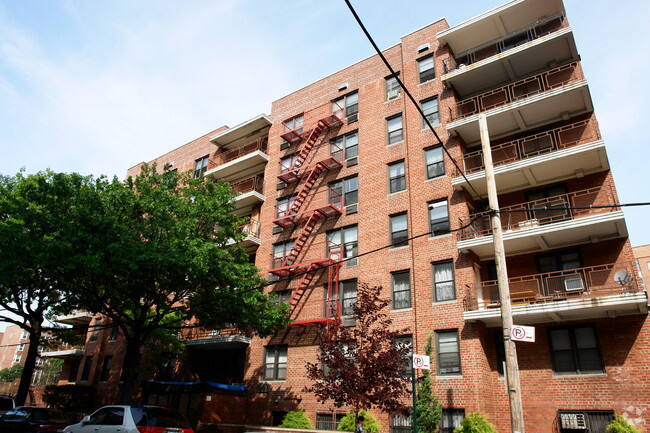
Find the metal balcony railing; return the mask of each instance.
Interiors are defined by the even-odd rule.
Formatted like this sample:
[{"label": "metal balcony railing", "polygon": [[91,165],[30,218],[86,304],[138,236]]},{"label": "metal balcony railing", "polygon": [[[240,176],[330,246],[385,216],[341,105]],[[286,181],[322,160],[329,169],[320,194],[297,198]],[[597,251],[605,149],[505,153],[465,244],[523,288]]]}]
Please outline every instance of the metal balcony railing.
[{"label": "metal balcony railing", "polygon": [[[596,141],[601,138],[598,130],[593,121],[589,119],[552,129],[522,138],[495,145],[491,147],[493,163],[495,167],[522,160],[550,152]],[[474,173],[484,169],[482,150],[466,153],[463,157],[463,166],[464,174]],[[456,177],[463,174],[456,169]]]},{"label": "metal balcony railing", "polygon": [[254,176],[232,184],[231,183],[231,187],[234,193],[238,195],[243,194],[254,191],[262,194],[263,190],[264,182],[262,176]]},{"label": "metal balcony railing", "polygon": [[[329,260],[334,261],[338,261],[342,259],[342,249],[341,245],[330,241],[326,241],[307,245],[309,246],[303,250],[312,252],[310,257],[295,260],[296,268],[298,263],[308,263],[320,261],[324,262]],[[289,256],[291,249],[285,249],[287,250],[277,251],[271,254],[271,269],[275,269],[283,267],[286,259]]]},{"label": "metal balcony railing", "polygon": [[[636,268],[634,262],[622,262],[574,269],[509,278],[509,283],[511,302],[513,306],[538,303],[544,303],[570,299],[590,298],[635,293],[642,290],[636,278]],[[498,281],[492,280],[482,282],[478,284],[466,285],[465,310],[469,311],[499,307]],[[479,288],[483,295],[479,297]]]},{"label": "metal balcony railing", "polygon": [[242,233],[243,233],[247,236],[252,236],[258,238],[259,238],[261,225],[259,221],[255,220],[249,220],[247,223],[241,226]]},{"label": "metal balcony railing", "polygon": [[219,329],[193,328],[184,329],[179,335],[179,341],[195,340],[200,339],[205,339],[219,337],[229,337],[238,336],[251,338],[252,334],[251,332],[240,329],[233,325],[228,324],[223,328]]},{"label": "metal balcony railing", "polygon": [[547,91],[577,80],[581,77],[578,66],[578,62],[574,62],[546,71],[542,73],[472,97],[466,99],[459,102],[454,106],[449,107],[451,121],[453,121],[464,118],[475,114]]},{"label": "metal balcony railing", "polygon": [[[588,208],[592,206],[603,206],[615,203],[615,197],[611,186],[601,186],[519,204],[501,208],[501,222],[504,232],[517,230],[600,214],[612,212],[621,209],[617,207],[605,208]],[[458,232],[458,241],[467,240],[492,234],[490,215],[479,216],[480,213],[470,215],[469,220],[459,219],[461,227],[476,218],[471,224]],[[577,207],[587,207],[578,209],[568,209]]]},{"label": "metal balcony railing", "polygon": [[308,212],[327,207],[333,207],[341,214],[343,207],[343,201],[342,194],[331,188],[327,187],[307,196],[301,207],[301,211],[297,213],[291,213],[295,197],[291,199],[287,200],[276,206],[276,218],[288,218],[294,215],[300,215]]},{"label": "metal balcony railing", "polygon": [[268,138],[262,137],[250,143],[222,153],[218,154],[214,160],[209,160],[207,171],[211,170],[219,166],[235,160],[249,154],[259,151],[266,152],[268,142]]},{"label": "metal balcony railing", "polygon": [[568,26],[568,24],[563,13],[559,13],[525,27],[516,30],[502,37],[495,39],[454,56],[446,59],[443,62],[445,74],[460,68],[477,62],[496,55],[544,36]]}]

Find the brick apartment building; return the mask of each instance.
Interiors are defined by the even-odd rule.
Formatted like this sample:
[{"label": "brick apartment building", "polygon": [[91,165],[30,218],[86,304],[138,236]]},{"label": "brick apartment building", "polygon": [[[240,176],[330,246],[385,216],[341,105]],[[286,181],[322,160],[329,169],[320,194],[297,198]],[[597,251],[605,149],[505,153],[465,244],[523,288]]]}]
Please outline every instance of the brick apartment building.
[{"label": "brick apartment building", "polygon": [[[261,115],[233,128],[222,127],[154,160],[159,164],[230,182],[237,193],[237,213],[248,218],[245,246],[261,273],[278,282],[268,288],[291,305],[294,324],[273,339],[261,339],[232,328],[183,334],[189,362],[153,370],[144,394],[148,401],[176,406],[204,422],[273,425],[288,411],[302,407],[318,428],[333,429],[342,414],[305,392],[305,363],[317,359],[316,328],[339,314],[352,327],[351,307],[359,282],[382,286],[391,303],[390,315],[396,327],[408,327],[415,352],[421,353],[430,333],[435,337],[435,390],[444,406],[442,431],[451,432],[467,412],[484,411],[501,431],[509,431],[509,408],[501,366],[504,358],[492,234],[486,211],[486,184],[479,136],[478,113],[486,114],[498,188],[515,324],[536,326],[536,343],[517,343],[525,422],[528,432],[602,431],[614,412],[622,413],[646,430],[650,407],[650,380],[645,357],[650,347],[647,294],[640,282],[621,209],[592,207],[619,202],[571,27],[560,0],[514,0],[451,28],[444,19],[408,34],[383,52],[441,137],[440,144],[378,56],[369,57],[274,102],[269,116]],[[88,363],[86,378],[104,376],[107,389],[119,383],[119,354],[87,344],[65,368],[73,382],[81,379]],[[405,420],[378,413],[384,432],[399,430]],[[191,383],[170,383],[179,379],[212,384],[198,389]],[[356,259],[357,254],[387,246],[393,246]],[[101,375],[106,356],[112,356],[105,376]]]}]

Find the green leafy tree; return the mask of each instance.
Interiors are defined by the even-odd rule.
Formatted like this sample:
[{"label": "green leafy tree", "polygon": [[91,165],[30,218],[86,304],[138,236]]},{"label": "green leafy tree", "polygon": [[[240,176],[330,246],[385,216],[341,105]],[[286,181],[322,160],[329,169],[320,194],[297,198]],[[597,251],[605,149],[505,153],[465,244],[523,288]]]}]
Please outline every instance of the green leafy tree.
[{"label": "green leafy tree", "polygon": [[11,367],[0,370],[0,382],[13,382],[17,379],[20,378],[24,369],[24,365],[16,364]]},{"label": "green leafy tree", "polygon": [[[430,370],[423,370],[423,379],[418,383],[417,390],[417,398],[416,402],[417,414],[417,425],[419,433],[435,433],[441,420],[442,414],[442,406],[439,402],[438,397],[432,389],[432,383]],[[433,338],[433,334],[429,334],[424,350],[427,356],[432,356],[433,346],[432,342]]]},{"label": "green leafy tree", "polygon": [[77,278],[84,307],[107,317],[120,329],[126,343],[123,371],[123,384],[120,399],[124,404],[131,401],[142,360],[142,350],[145,344],[165,341],[165,335],[176,334],[185,323],[193,323],[208,327],[217,327],[224,323],[235,323],[244,328],[249,328],[263,336],[270,335],[288,324],[287,305],[279,305],[263,294],[261,287],[263,280],[243,249],[232,242],[242,239],[241,218],[231,213],[234,209],[233,194],[229,185],[222,181],[211,182],[203,178],[191,179],[188,173],[165,170],[158,172],[155,166],[144,165],[139,175],[120,182],[112,181],[101,196],[99,219],[89,232],[82,227],[78,232],[92,253],[88,255],[85,270]]},{"label": "green leafy tree", "polygon": [[314,383],[304,390],[315,393],[317,399],[322,402],[333,400],[335,407],[351,406],[358,415],[360,410],[375,407],[386,412],[398,412],[405,413],[408,409],[401,401],[408,395],[410,379],[404,375],[410,348],[406,345],[396,343],[398,338],[406,333],[409,329],[393,329],[392,322],[385,311],[388,307],[389,301],[380,297],[382,287],[362,284],[358,290],[357,301],[353,308],[356,319],[356,327],[342,326],[340,318],[331,326],[321,329],[319,348],[320,352],[317,363],[306,363],[307,375]]},{"label": "green leafy tree", "polygon": [[641,431],[620,414],[616,414],[614,419],[606,428],[607,433],[641,433]]},{"label": "green leafy tree", "polygon": [[363,416],[365,420],[364,423],[364,429],[369,433],[379,433],[381,426],[380,424],[374,416],[368,412],[364,410],[360,410],[358,414],[353,411],[348,411],[344,417],[341,420],[339,424],[338,429],[340,431],[354,432],[357,424],[357,419],[359,416]]},{"label": "green leafy tree", "polygon": [[39,346],[47,329],[43,322],[49,316],[67,313],[75,306],[77,292],[74,280],[87,255],[87,246],[79,241],[77,228],[92,224],[98,204],[98,193],[106,184],[105,179],[96,180],[76,174],[63,174],[45,171],[30,175],[21,172],[13,176],[0,176],[0,321],[16,325],[29,333],[29,345],[16,398],[17,404],[24,404],[27,396],[38,353]]},{"label": "green leafy tree", "polygon": [[484,414],[480,412],[472,412],[465,417],[461,423],[461,426],[454,429],[454,433],[498,433],[497,429],[493,424],[489,422]]},{"label": "green leafy tree", "polygon": [[310,419],[306,414],[304,410],[299,410],[295,411],[289,411],[284,417],[281,424],[277,427],[285,428],[306,429],[312,429],[312,423]]}]

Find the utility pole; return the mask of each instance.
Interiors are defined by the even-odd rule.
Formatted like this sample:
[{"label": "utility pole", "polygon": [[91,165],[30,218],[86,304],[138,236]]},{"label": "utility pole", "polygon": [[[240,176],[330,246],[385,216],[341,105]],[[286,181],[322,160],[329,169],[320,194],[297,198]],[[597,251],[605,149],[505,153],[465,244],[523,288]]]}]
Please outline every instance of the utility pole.
[{"label": "utility pole", "polygon": [[478,118],[487,186],[489,206],[493,213],[491,219],[495,256],[499,293],[506,364],[506,382],[510,405],[512,433],[525,433],[523,415],[523,411],[517,355],[515,343],[510,338],[513,322],[509,290],[508,277],[499,208],[489,136],[486,117],[484,113],[480,113]]}]

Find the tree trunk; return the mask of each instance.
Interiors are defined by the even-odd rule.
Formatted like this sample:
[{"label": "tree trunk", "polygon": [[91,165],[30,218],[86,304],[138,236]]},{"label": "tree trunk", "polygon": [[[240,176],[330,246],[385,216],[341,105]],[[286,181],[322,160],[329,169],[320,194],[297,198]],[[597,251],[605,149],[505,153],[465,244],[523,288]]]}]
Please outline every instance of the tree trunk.
[{"label": "tree trunk", "polygon": [[120,403],[125,404],[131,404],[134,392],[138,390],[138,379],[141,360],[141,352],[142,345],[138,340],[134,340],[128,339],[122,370],[122,380],[123,386],[120,395]]},{"label": "tree trunk", "polygon": [[35,326],[31,326],[31,330],[29,333],[29,345],[27,355],[25,359],[24,368],[21,375],[19,387],[15,399],[17,405],[24,405],[28,396],[31,383],[32,376],[35,369],[36,360],[38,355],[38,348],[40,343],[41,333],[41,328],[39,324]]}]

